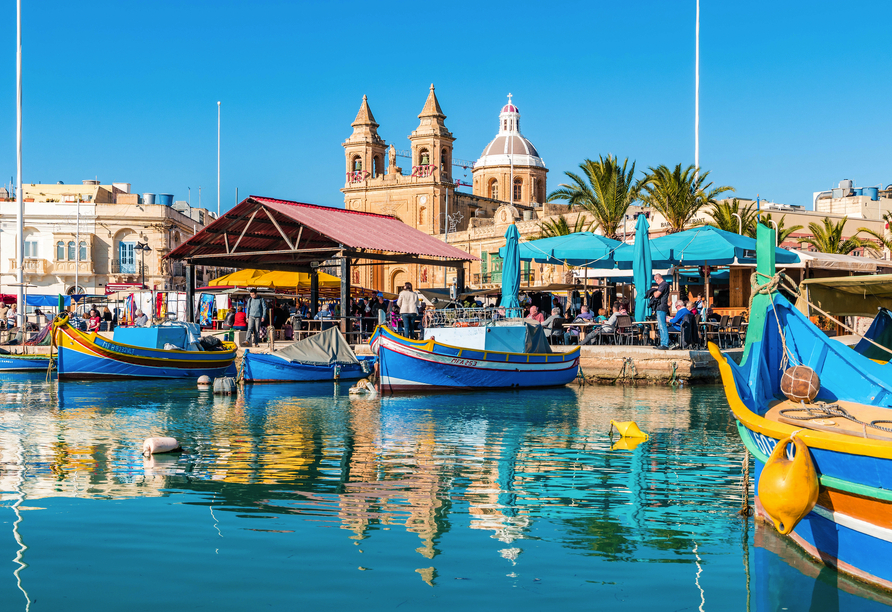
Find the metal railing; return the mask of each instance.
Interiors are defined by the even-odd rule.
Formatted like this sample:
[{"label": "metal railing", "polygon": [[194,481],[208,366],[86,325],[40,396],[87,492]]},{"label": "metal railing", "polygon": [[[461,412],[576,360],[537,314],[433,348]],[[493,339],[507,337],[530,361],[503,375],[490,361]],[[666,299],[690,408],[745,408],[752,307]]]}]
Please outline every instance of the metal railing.
[{"label": "metal railing", "polygon": [[[502,271],[497,272],[477,273],[473,275],[473,284],[478,285],[482,284],[501,283],[502,281]],[[520,273],[521,283],[531,284],[534,280],[534,272],[530,271]]]},{"label": "metal railing", "polygon": [[423,327],[427,328],[446,327],[472,327],[494,325],[505,322],[521,320],[523,313],[522,308],[512,309],[506,309],[502,307],[489,307],[487,308],[457,308],[431,309],[425,310],[422,321]]},{"label": "metal railing", "polygon": [[130,274],[134,275],[142,273],[142,262],[138,261],[133,262],[131,261],[123,261],[116,259],[111,261],[111,274]]}]

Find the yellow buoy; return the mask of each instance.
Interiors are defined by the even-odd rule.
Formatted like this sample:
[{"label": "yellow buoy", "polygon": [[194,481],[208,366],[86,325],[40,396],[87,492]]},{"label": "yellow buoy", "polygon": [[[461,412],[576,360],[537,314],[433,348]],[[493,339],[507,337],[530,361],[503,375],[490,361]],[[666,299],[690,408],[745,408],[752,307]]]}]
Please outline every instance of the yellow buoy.
[{"label": "yellow buoy", "polygon": [[629,437],[631,438],[622,437],[610,447],[612,451],[621,450],[634,450],[639,445],[646,441],[646,438]]},{"label": "yellow buoy", "polygon": [[611,420],[610,422],[611,426],[611,430],[615,428],[620,435],[625,438],[643,438],[645,442],[649,437],[647,433],[642,432],[634,421],[624,422],[618,422]]},{"label": "yellow buoy", "polygon": [[[818,497],[818,478],[807,446],[799,437],[791,436],[776,445],[762,471],[759,481],[759,496],[762,506],[773,522],[778,532],[786,535],[813,509]],[[794,446],[795,454],[792,460],[786,457],[786,448],[791,442]]]}]

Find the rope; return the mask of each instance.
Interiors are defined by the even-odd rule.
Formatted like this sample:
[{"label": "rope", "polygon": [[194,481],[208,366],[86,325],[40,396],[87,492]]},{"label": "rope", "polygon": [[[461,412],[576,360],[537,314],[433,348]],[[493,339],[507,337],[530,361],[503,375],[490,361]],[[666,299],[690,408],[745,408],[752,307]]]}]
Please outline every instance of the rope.
[{"label": "rope", "polygon": [[752,510],[748,503],[749,495],[749,453],[747,449],[744,449],[744,457],[742,461],[743,488],[742,505],[738,514],[741,516],[747,517],[751,515]]},{"label": "rope", "polygon": [[[783,355],[778,366],[781,371],[786,370],[790,361],[797,365],[802,365],[792,352],[787,345],[786,340],[773,297],[773,293],[780,287],[785,288],[795,295],[799,296],[799,290],[784,272],[778,272],[773,276],[769,276],[757,271],[751,275],[751,294],[749,304],[749,310],[752,314],[752,304],[756,295],[767,295],[771,301],[772,309],[776,319],[783,350]],[[765,283],[759,284],[757,280],[759,276],[768,279]]]},{"label": "rope", "polygon": [[[892,433],[892,427],[881,426],[877,423],[892,423],[892,420],[883,419],[879,419],[868,422],[861,421],[844,408],[838,404],[827,404],[823,402],[807,405],[803,401],[800,407],[783,409],[778,412],[789,419],[804,421],[819,418],[839,418],[849,420],[862,426],[865,431],[864,437],[866,438],[866,428],[869,427],[880,430],[885,432]],[[805,412],[805,415],[801,415],[787,414],[794,412]]]}]

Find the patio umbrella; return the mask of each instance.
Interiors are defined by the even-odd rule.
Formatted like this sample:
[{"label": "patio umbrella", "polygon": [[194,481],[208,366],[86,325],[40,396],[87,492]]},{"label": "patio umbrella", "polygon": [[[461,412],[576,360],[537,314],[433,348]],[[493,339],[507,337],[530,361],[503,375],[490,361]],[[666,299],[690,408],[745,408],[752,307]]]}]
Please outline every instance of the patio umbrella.
[{"label": "patio umbrella", "polygon": [[[519,260],[558,265],[584,266],[594,268],[615,268],[613,253],[622,243],[591,232],[576,232],[568,235],[548,237],[519,244]],[[505,258],[507,246],[499,250],[500,255]]]},{"label": "patio umbrella", "polygon": [[634,245],[633,274],[636,295],[635,304],[635,320],[644,321],[650,313],[649,300],[645,295],[652,283],[652,262],[649,235],[649,225],[645,214],[639,214],[636,223],[635,241]]},{"label": "patio umbrella", "polygon": [[508,316],[519,316],[520,304],[517,296],[520,286],[520,265],[519,242],[520,236],[516,225],[512,223],[508,228],[505,235],[507,245],[499,251],[503,258],[502,279],[502,292],[500,306],[508,309]]},{"label": "patio umbrella", "polygon": [[267,273],[267,270],[247,269],[241,269],[236,271],[214,279],[208,283],[208,287],[244,286],[254,286],[256,279]]}]

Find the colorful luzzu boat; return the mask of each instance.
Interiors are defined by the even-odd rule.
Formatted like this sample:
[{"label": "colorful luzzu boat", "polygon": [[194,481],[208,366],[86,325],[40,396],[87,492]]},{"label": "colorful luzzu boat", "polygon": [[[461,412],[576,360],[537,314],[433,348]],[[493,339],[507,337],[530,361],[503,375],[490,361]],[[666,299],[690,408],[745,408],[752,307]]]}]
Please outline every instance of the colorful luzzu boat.
[{"label": "colorful luzzu boat", "polygon": [[[237,346],[230,342],[223,342],[220,350],[198,350],[194,343],[189,341],[189,328],[184,325],[161,326],[150,328],[117,328],[114,341],[95,333],[85,333],[71,326],[66,315],[54,319],[54,345],[58,351],[57,368],[60,379],[168,378],[197,378],[205,374],[211,378],[223,376],[233,363],[236,356]],[[163,348],[172,344],[183,348]]]},{"label": "colorful luzzu boat", "polygon": [[[830,338],[775,289],[773,255],[774,231],[759,225],[758,275],[764,288],[753,299],[745,352],[740,365],[734,364],[712,343],[709,349],[718,362],[727,397],[742,440],[756,461],[756,510],[759,517],[772,521],[779,532],[787,535],[814,558],[866,582],[892,590],[892,390],[888,366],[868,358],[840,342]],[[792,401],[781,390],[781,381],[788,365],[809,367],[820,379],[815,399]]]},{"label": "colorful luzzu boat", "polygon": [[50,357],[47,355],[30,355],[8,354],[0,354],[0,372],[44,372],[50,367]]},{"label": "colorful luzzu boat", "polygon": [[[530,344],[530,335],[543,334],[539,325],[516,323],[512,325],[426,329],[427,340],[417,341],[406,338],[383,326],[378,327],[371,341],[373,350],[378,357],[381,392],[413,392],[447,390],[469,390],[529,387],[565,386],[578,376],[580,347],[566,353],[551,353],[542,335],[535,344],[538,348],[528,352],[506,352],[493,349],[492,345],[500,341],[510,345],[512,340],[519,341],[521,347]],[[452,344],[437,342],[437,336],[452,339]],[[465,346],[456,346],[460,342]]]}]

